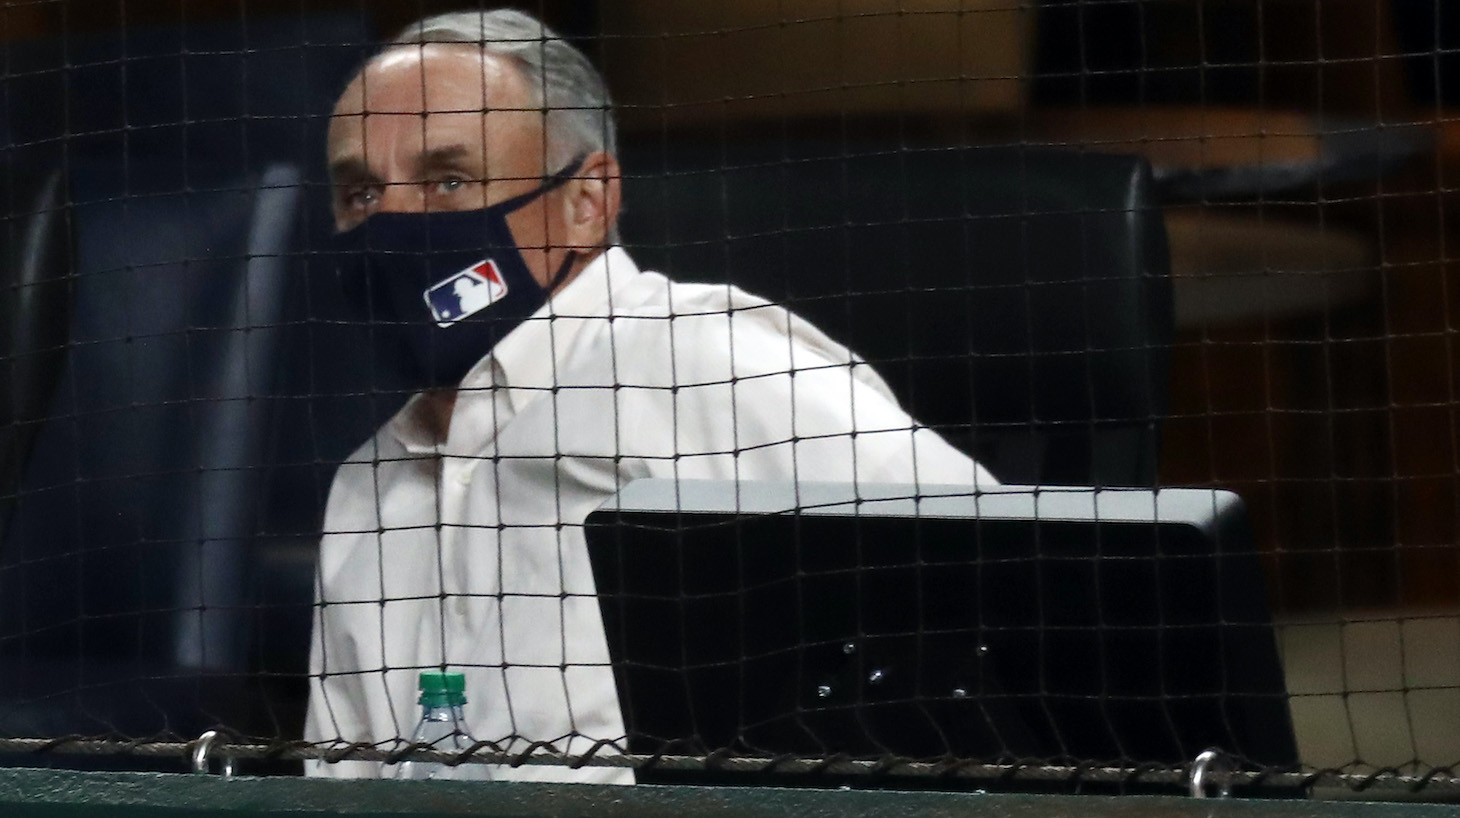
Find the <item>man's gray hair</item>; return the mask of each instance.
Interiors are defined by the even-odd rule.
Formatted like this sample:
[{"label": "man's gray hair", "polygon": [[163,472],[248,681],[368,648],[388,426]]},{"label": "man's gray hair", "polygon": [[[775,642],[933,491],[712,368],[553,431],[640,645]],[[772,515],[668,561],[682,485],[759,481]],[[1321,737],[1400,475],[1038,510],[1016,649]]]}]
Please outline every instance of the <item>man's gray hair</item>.
[{"label": "man's gray hair", "polygon": [[515,9],[442,13],[411,24],[390,41],[389,46],[431,43],[476,44],[488,53],[506,57],[517,65],[529,88],[533,105],[544,108],[548,170],[555,170],[576,156],[601,151],[617,156],[616,126],[605,81],[583,53],[536,18]]}]

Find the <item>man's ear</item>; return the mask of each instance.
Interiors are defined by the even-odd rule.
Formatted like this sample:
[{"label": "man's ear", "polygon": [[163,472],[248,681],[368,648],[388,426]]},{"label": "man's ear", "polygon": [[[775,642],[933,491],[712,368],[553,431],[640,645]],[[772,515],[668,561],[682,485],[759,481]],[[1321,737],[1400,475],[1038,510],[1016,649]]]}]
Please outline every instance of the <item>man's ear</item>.
[{"label": "man's ear", "polygon": [[564,200],[568,246],[585,249],[603,246],[610,228],[616,223],[621,201],[621,171],[617,160],[607,153],[601,151],[589,155],[567,184]]}]

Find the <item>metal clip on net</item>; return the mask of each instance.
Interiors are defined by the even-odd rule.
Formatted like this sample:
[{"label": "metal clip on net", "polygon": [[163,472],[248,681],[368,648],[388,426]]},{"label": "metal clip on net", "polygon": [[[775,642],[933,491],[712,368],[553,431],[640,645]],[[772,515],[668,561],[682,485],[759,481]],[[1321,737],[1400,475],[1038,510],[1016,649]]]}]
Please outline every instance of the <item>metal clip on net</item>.
[{"label": "metal clip on net", "polygon": [[[227,741],[217,730],[208,730],[199,736],[194,745],[191,758],[193,773],[207,774],[210,770],[210,757],[213,753],[216,746],[221,746]],[[222,776],[226,779],[232,779],[235,771],[233,758],[223,753],[217,753],[222,760],[221,767]]]},{"label": "metal clip on net", "polygon": [[1231,779],[1232,765],[1226,755],[1219,749],[1209,748],[1198,755],[1192,764],[1188,777],[1189,793],[1193,798],[1207,798],[1207,784],[1212,783],[1216,784],[1217,798],[1227,798],[1231,796]]}]

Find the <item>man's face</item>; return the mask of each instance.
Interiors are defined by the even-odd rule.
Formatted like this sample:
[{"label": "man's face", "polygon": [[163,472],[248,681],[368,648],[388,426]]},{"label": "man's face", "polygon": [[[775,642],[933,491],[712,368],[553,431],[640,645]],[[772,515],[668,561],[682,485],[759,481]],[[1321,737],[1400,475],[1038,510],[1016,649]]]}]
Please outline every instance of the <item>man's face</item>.
[{"label": "man's face", "polygon": [[[430,44],[394,47],[373,59],[345,90],[335,108],[328,135],[327,154],[333,186],[333,211],[337,229],[348,230],[375,213],[478,210],[538,187],[544,175],[558,169],[545,168],[544,119],[539,110],[527,110],[532,102],[524,79],[511,62],[470,45]],[[565,188],[559,188],[508,215],[508,225],[530,271],[545,287],[565,256],[561,245],[567,243]]]}]

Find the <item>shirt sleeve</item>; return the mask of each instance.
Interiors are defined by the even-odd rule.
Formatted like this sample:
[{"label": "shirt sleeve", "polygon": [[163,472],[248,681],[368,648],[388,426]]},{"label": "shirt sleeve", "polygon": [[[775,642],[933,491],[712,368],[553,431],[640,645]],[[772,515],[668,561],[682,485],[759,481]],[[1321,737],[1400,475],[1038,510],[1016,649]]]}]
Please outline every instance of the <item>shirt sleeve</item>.
[{"label": "shirt sleeve", "polygon": [[[380,606],[369,598],[379,594],[380,560],[372,553],[362,558],[356,551],[363,542],[373,542],[374,535],[360,536],[359,531],[375,529],[378,524],[374,495],[380,436],[367,442],[340,467],[331,486],[315,575],[315,600],[309,664],[309,692],[303,734],[304,741],[320,744],[374,740],[393,717],[379,676],[384,664],[379,638],[382,629]],[[307,776],[351,778],[379,776],[379,762],[305,760],[304,769]],[[377,637],[370,646],[360,644],[355,637],[364,632]]]}]

